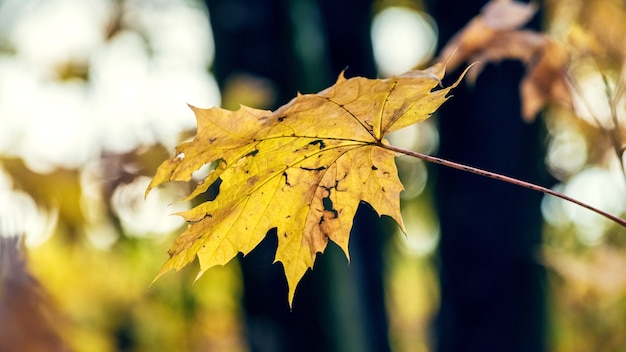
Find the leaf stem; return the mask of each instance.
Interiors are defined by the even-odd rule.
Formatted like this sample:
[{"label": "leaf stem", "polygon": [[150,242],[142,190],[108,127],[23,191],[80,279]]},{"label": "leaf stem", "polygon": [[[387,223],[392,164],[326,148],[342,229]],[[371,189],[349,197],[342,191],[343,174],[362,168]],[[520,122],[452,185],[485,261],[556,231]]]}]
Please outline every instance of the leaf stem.
[{"label": "leaf stem", "polygon": [[626,220],[596,208],[592,206],[561,193],[538,185],[500,174],[469,166],[429,155],[400,148],[390,145],[386,145],[380,144],[381,147],[392,151],[414,157],[426,161],[460,170],[516,185],[560,198],[590,210],[613,221],[621,226],[626,227]]}]

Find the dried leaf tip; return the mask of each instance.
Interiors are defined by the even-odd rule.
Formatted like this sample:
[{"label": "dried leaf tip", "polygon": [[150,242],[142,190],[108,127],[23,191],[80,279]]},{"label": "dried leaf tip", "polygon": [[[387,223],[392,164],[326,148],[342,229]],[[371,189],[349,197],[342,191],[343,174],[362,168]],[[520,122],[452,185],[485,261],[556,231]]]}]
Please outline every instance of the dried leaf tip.
[{"label": "dried leaf tip", "polygon": [[436,81],[440,87],[444,87],[443,86],[442,80],[445,74],[446,66],[446,62],[440,62],[426,69],[422,70],[412,70],[404,73],[398,76],[398,78],[413,78],[430,79]]}]

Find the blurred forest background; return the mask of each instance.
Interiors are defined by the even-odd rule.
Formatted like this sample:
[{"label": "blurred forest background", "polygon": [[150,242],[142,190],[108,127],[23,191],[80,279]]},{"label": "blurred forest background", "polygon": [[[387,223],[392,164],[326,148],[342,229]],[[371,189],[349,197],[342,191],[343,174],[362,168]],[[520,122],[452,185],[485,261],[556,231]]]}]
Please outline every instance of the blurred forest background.
[{"label": "blurred forest background", "polygon": [[[350,265],[336,246],[330,246],[298,287],[292,312],[288,308],[286,283],[279,264],[272,264],[276,238],[271,231],[263,244],[246,257],[209,271],[195,283],[196,267],[168,274],[151,284],[184,221],[172,214],[192,205],[174,202],[181,198],[189,185],[171,184],[151,192],[144,201],[144,191],[158,165],[173,154],[177,143],[194,135],[195,119],[188,106],[237,108],[239,104],[272,109],[287,102],[296,92],[313,93],[331,85],[344,68],[347,76],[386,77],[429,65],[450,40],[479,14],[486,1],[413,0],[0,0],[0,351],[626,351],[626,230],[584,209],[532,191],[402,157],[396,160],[405,189],[401,197],[408,234],[404,237],[389,219],[379,218],[367,205],[360,208],[352,235]],[[392,144],[546,185],[616,215],[626,216],[626,3],[621,0],[543,0],[520,28],[544,34],[563,49],[524,58],[469,50],[476,41],[489,48],[488,33],[505,31],[487,18],[460,42],[457,54],[469,62],[481,57],[485,65],[472,83],[462,84],[434,118],[390,136]],[[547,105],[534,120],[526,116],[518,87],[533,73]],[[568,104],[557,104],[554,81],[568,90]],[[553,70],[530,71],[547,60]]]}]

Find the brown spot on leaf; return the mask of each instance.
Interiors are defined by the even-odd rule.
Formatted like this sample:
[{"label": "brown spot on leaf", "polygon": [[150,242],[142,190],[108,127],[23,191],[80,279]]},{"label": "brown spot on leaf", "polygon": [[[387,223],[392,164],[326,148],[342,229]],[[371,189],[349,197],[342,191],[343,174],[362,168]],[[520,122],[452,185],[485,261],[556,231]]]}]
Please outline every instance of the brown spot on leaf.
[{"label": "brown spot on leaf", "polygon": [[256,156],[259,152],[260,151],[256,149],[250,152],[245,155],[246,157],[248,156],[252,156],[252,157]]},{"label": "brown spot on leaf", "polygon": [[300,169],[308,171],[314,171],[318,172],[326,169],[326,167],[325,166],[321,166],[317,168],[310,168],[304,167],[300,167]]},{"label": "brown spot on leaf", "polygon": [[313,146],[318,145],[320,150],[325,148],[326,146],[323,140],[318,140],[320,139],[313,141],[308,144]]}]

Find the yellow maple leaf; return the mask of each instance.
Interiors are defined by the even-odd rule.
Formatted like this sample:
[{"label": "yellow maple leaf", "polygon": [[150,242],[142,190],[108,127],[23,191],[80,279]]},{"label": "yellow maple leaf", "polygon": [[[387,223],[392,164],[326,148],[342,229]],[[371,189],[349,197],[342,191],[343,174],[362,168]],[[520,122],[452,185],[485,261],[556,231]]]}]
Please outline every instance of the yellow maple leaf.
[{"label": "yellow maple leaf", "polygon": [[210,109],[192,108],[196,115],[198,128],[194,140],[178,145],[176,155],[161,165],[146,192],[164,182],[190,180],[193,172],[208,163],[217,162],[216,166],[187,198],[191,199],[204,192],[214,183],[219,182],[219,191],[214,200],[205,202],[181,214],[189,223],[187,230],[178,236],[169,252],[170,257],[156,277],[171,269],[180,269],[198,257],[200,265],[198,277],[212,266],[225,264],[240,252],[245,255],[258,245],[270,229],[277,228],[278,244],[275,260],[283,265],[289,288],[288,300],[292,303],[296,285],[308,269],[312,268],[317,253],[325,250],[329,239],[341,247],[348,258],[348,241],[353,219],[360,202],[368,202],[379,215],[390,215],[404,229],[400,212],[399,195],[403,188],[397,174],[393,151],[388,148],[385,134],[427,119],[447,98],[449,91],[459,83],[435,91],[444,75],[444,64],[437,64],[425,70],[414,71],[388,79],[344,78],[343,73],[333,86],[317,94],[300,95],[274,112],[243,107],[235,112],[215,107]]}]

